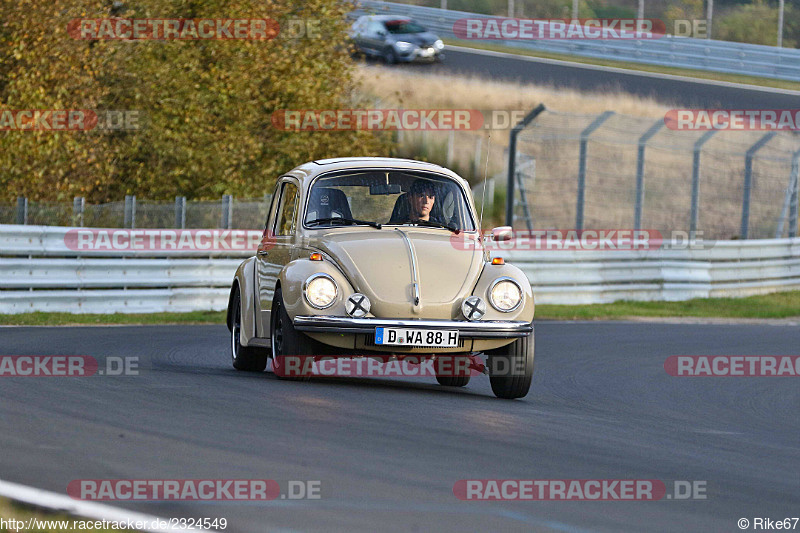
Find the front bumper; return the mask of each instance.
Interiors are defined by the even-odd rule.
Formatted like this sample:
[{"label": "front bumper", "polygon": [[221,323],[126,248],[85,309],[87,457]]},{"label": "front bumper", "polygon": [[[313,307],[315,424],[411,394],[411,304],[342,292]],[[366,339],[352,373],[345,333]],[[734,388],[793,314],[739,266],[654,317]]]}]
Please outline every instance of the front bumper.
[{"label": "front bumper", "polygon": [[400,51],[395,48],[396,57],[399,61],[406,62],[421,62],[436,61],[444,58],[443,50],[437,50],[432,47],[425,46],[427,47],[416,47],[407,51]]},{"label": "front bumper", "polygon": [[322,316],[301,316],[294,318],[295,330],[312,333],[369,334],[374,334],[377,327],[390,327],[459,330],[459,337],[477,339],[481,338],[490,339],[525,337],[532,333],[533,327],[530,322],[520,321],[480,321],[474,322],[446,320],[402,319],[361,318]]}]

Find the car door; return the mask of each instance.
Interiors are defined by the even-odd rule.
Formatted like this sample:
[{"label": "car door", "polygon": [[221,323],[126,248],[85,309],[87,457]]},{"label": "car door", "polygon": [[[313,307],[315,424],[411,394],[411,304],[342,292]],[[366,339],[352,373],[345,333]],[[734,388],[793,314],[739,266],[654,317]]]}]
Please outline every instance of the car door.
[{"label": "car door", "polygon": [[364,41],[366,48],[370,49],[371,52],[377,55],[382,55],[386,46],[386,39],[388,35],[388,32],[383,24],[379,21],[372,20],[369,24]]},{"label": "car door", "polygon": [[369,24],[369,17],[363,16],[352,26],[351,36],[355,44],[359,50],[364,51],[367,47],[365,41],[367,37],[367,33]]},{"label": "car door", "polygon": [[259,336],[265,337],[269,335],[272,302],[278,278],[283,267],[292,259],[295,252],[295,236],[297,229],[297,220],[299,208],[299,184],[295,178],[286,177],[281,179],[277,185],[272,209],[260,244],[257,252],[256,267],[259,301],[259,322],[258,326]]}]

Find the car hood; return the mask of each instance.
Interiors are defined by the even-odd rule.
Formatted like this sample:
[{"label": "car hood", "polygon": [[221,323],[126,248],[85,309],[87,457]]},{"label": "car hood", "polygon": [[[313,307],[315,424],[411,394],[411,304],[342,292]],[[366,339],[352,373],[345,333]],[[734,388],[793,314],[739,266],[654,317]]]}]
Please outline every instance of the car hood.
[{"label": "car hood", "polygon": [[409,42],[418,46],[432,46],[434,42],[438,39],[437,35],[431,32],[421,32],[423,33],[403,34],[391,34],[395,41],[402,41]]},{"label": "car hood", "polygon": [[[314,245],[331,256],[338,263],[357,291],[368,296],[372,304],[371,311],[375,316],[385,318],[433,318],[450,319],[459,318],[461,300],[470,294],[484,265],[481,250],[467,249],[454,245],[450,232],[445,230],[405,226],[398,228],[385,227],[381,230],[369,229],[332,232],[314,241]],[[410,248],[413,249],[418,275],[420,301],[418,305],[414,304],[412,257]]]}]

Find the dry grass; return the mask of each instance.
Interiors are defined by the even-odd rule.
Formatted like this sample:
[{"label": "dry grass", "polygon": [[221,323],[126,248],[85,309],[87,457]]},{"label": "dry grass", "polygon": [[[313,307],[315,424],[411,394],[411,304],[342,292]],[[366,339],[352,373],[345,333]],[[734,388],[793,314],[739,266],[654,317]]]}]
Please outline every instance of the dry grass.
[{"label": "dry grass", "polygon": [[670,108],[658,103],[653,99],[638,97],[622,91],[596,93],[526,84],[495,81],[473,76],[462,77],[421,72],[410,69],[360,65],[356,74],[365,91],[380,98],[386,105],[390,104],[408,108],[434,108],[530,110],[542,103],[552,110],[583,114],[598,114],[607,110],[638,117],[662,117]]}]

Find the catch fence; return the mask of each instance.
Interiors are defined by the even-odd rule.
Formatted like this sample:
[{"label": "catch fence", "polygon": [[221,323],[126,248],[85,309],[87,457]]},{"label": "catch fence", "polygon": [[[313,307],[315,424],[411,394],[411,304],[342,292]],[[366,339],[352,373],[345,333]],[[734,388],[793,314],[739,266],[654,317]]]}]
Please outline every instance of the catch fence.
[{"label": "catch fence", "polygon": [[572,228],[625,228],[658,230],[665,234],[672,231],[699,232],[707,239],[754,239],[795,237],[798,229],[798,171],[800,167],[800,136],[794,132],[725,130],[693,131],[668,129],[664,119],[642,118],[607,112],[595,116],[544,110],[519,132],[516,139],[513,161],[514,209],[509,221],[516,227],[529,229]]}]

